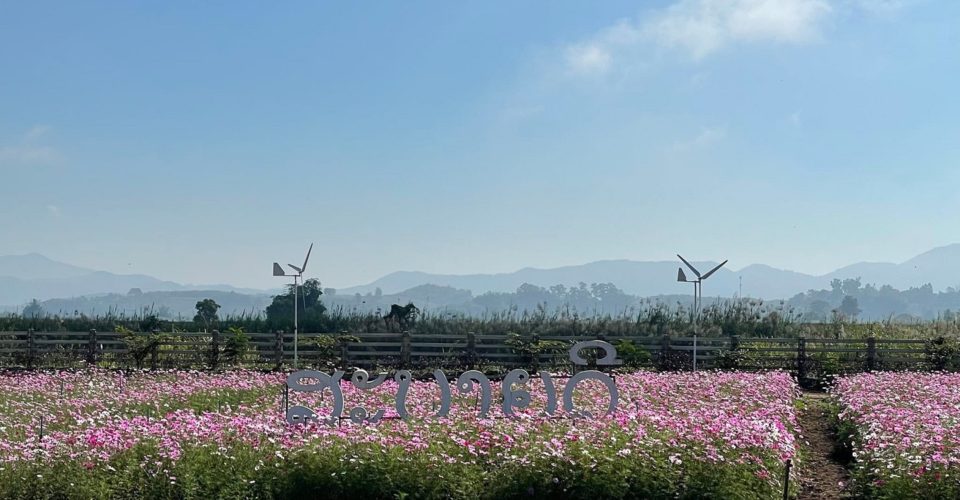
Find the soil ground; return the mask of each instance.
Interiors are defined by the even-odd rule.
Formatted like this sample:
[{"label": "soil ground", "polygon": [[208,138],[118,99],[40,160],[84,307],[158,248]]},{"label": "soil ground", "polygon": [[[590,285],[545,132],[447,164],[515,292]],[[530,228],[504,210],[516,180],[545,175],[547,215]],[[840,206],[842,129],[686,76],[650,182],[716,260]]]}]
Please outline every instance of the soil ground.
[{"label": "soil ground", "polygon": [[801,481],[799,499],[841,499],[848,498],[842,485],[848,484],[849,477],[845,468],[834,456],[835,435],[830,424],[830,418],[826,410],[826,400],[828,396],[823,392],[804,391],[802,398],[805,404],[799,415],[799,421],[804,437],[809,446],[805,446],[803,458],[803,468],[800,472]]}]

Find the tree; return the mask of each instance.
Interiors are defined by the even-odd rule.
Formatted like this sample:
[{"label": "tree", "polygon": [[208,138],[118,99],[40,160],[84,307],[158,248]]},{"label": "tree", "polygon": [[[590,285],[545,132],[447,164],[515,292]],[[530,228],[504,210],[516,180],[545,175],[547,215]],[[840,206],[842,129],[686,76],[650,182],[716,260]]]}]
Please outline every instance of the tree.
[{"label": "tree", "polygon": [[221,306],[212,299],[204,299],[196,303],[196,307],[197,313],[194,318],[194,322],[204,324],[205,329],[209,329],[211,325],[216,323],[219,319],[217,313]]},{"label": "tree", "polygon": [[[297,308],[299,320],[303,324],[318,321],[326,309],[320,301],[320,297],[323,293],[319,279],[309,279],[298,286],[297,295]],[[288,328],[293,326],[294,289],[293,285],[288,285],[286,293],[275,296],[266,310],[268,324],[272,327]]]},{"label": "tree", "polygon": [[859,307],[857,299],[852,296],[848,295],[844,297],[838,310],[846,317],[851,318],[855,318],[861,313],[861,309]]},{"label": "tree", "polygon": [[809,320],[818,321],[826,321],[827,319],[830,308],[830,304],[826,301],[817,299],[811,302],[808,308],[808,312],[807,316]]},{"label": "tree", "polygon": [[43,308],[40,303],[37,299],[33,299],[29,304],[25,306],[22,312],[22,317],[28,319],[34,319],[44,317],[46,314]]}]

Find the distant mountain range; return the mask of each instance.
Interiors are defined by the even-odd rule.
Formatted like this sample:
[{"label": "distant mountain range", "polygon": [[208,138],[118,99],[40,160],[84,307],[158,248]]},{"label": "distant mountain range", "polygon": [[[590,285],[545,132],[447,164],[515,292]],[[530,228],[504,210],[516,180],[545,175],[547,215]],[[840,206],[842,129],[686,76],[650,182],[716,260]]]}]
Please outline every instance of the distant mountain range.
[{"label": "distant mountain range", "polygon": [[[87,269],[55,261],[38,254],[0,256],[0,305],[11,311],[34,299],[45,300],[44,308],[50,312],[105,312],[110,308],[132,313],[146,307],[167,307],[169,315],[188,314],[197,299],[212,297],[224,306],[223,313],[236,314],[261,310],[269,301],[271,291],[236,288],[229,285],[185,285],[144,275],[125,275]],[[643,297],[690,294],[692,286],[676,282],[678,261],[650,261],[606,260],[579,265],[545,269],[526,268],[510,273],[457,275],[402,271],[389,274],[369,284],[341,289],[336,292],[337,302],[348,303],[347,297],[375,295],[378,288],[384,298],[414,296],[432,303],[448,293],[442,290],[470,291],[466,296],[453,295],[440,303],[456,302],[488,292],[512,292],[525,283],[545,287],[556,285],[575,286],[579,283],[612,283],[628,294]],[[744,296],[772,299],[786,299],[803,292],[830,288],[830,280],[860,277],[863,284],[890,285],[901,290],[930,283],[935,291],[960,287],[960,243],[928,251],[902,263],[856,263],[823,275],[812,275],[755,264],[737,270],[723,267],[704,284],[704,296],[731,297],[738,293],[741,277]],[[693,263],[701,272],[712,268],[717,263],[698,261]],[[69,301],[49,299],[75,298]],[[433,285],[439,288],[421,287]]]},{"label": "distant mountain range", "polygon": [[[386,294],[396,293],[424,284],[430,284],[470,290],[476,294],[488,291],[505,292],[514,291],[523,283],[545,286],[560,284],[568,286],[584,283],[612,283],[628,294],[643,296],[686,294],[691,292],[691,284],[676,282],[677,269],[683,265],[678,261],[650,261],[606,260],[580,265],[546,269],[525,268],[511,273],[455,275],[403,271],[389,274],[369,284],[338,290],[339,294],[368,293],[379,289]],[[732,296],[738,293],[741,277],[743,286],[743,295],[768,299],[785,299],[806,291],[829,288],[831,280],[861,277],[863,284],[890,285],[901,290],[930,283],[936,291],[949,287],[960,288],[960,243],[931,250],[899,264],[866,262],[853,264],[823,275],[812,275],[755,264],[736,270],[726,267],[722,268],[704,284],[704,294],[712,296]],[[692,264],[704,273],[718,263],[698,261]]]},{"label": "distant mountain range", "polygon": [[41,300],[104,294],[125,294],[134,288],[142,292],[204,290],[233,292],[247,294],[265,294],[265,291],[239,288],[228,285],[185,285],[140,274],[125,275],[83,268],[52,260],[42,255],[34,253],[23,255],[0,256],[0,305],[17,306],[33,299]]}]

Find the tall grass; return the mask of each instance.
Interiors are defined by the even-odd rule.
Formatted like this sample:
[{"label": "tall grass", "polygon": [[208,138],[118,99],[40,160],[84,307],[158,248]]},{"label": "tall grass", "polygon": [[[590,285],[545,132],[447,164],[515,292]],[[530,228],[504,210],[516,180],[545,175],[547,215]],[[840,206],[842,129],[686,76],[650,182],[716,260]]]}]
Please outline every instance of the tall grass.
[{"label": "tall grass", "polygon": [[[404,326],[386,322],[379,314],[337,307],[322,314],[310,314],[300,320],[300,332],[349,333],[387,333],[405,329],[415,334],[492,334],[606,336],[689,335],[695,332],[702,336],[783,337],[799,337],[863,338],[873,335],[884,338],[913,338],[960,337],[960,318],[953,316],[901,324],[891,319],[880,322],[860,322],[838,319],[830,323],[803,323],[802,315],[782,301],[767,302],[760,300],[718,301],[703,308],[696,326],[692,309],[684,303],[669,304],[653,299],[646,300],[618,314],[586,314],[565,306],[550,310],[542,304],[532,310],[511,309],[475,315],[460,313],[426,311]],[[206,325],[188,320],[161,320],[148,309],[130,315],[111,312],[97,316],[57,314],[28,318],[13,314],[0,317],[0,331],[89,331],[115,331],[118,327],[134,331],[202,331]],[[243,314],[221,318],[215,327],[224,332],[233,327],[249,332],[288,331],[292,329],[291,319],[271,319],[262,314]]]}]

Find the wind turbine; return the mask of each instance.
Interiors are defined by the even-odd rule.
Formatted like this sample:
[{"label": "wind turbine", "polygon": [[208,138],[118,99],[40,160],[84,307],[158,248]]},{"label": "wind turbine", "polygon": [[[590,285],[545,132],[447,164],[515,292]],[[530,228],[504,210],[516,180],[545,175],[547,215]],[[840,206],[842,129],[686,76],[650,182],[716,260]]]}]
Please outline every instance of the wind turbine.
[{"label": "wind turbine", "polygon": [[288,275],[279,263],[273,262],[273,276],[292,276],[294,281],[293,285],[294,293],[294,300],[293,304],[294,314],[294,369],[298,369],[298,280],[302,283],[303,275],[306,269],[309,258],[312,251],[313,243],[311,243],[302,266],[299,267],[292,264],[287,264],[287,266],[293,269],[297,273]]},{"label": "wind turbine", "polygon": [[693,280],[687,278],[682,268],[678,268],[678,273],[677,282],[686,282],[694,284],[694,326],[695,330],[699,317],[700,308],[702,300],[702,281],[708,278],[728,262],[727,259],[703,275],[690,263],[680,255],[676,254],[679,259],[696,275],[697,279]]}]

